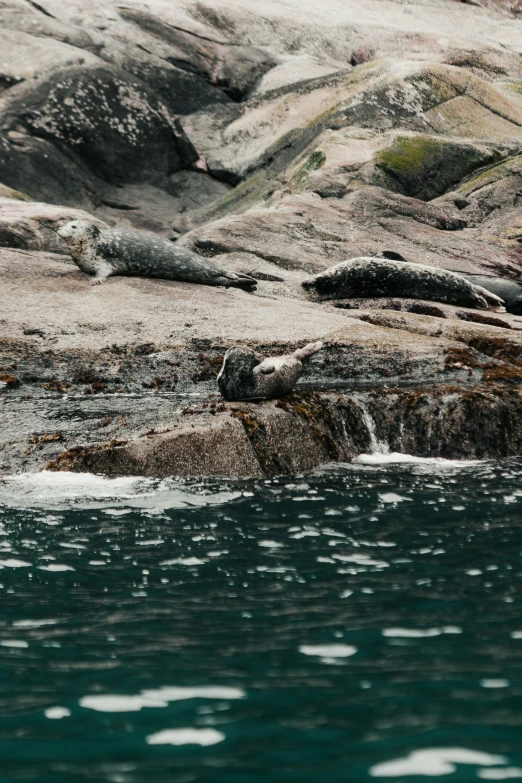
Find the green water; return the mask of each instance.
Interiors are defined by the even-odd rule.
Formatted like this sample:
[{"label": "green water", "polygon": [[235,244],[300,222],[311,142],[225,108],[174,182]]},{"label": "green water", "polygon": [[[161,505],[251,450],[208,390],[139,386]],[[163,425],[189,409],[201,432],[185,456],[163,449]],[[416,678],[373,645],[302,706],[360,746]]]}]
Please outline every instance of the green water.
[{"label": "green water", "polygon": [[362,465],[325,470],[310,477],[257,482],[198,484],[43,474],[0,481],[0,781],[154,783],[332,783],[373,779],[478,781],[522,778],[522,622],[520,585],[522,573],[522,462],[461,466],[450,464]]}]

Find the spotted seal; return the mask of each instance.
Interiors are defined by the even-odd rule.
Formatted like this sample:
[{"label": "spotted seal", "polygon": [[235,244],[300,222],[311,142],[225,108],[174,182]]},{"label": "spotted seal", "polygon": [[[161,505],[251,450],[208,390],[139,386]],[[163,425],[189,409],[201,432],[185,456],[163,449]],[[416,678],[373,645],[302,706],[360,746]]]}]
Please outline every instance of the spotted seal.
[{"label": "spotted seal", "polygon": [[502,298],[484,288],[474,284],[460,274],[432,266],[385,258],[359,257],[338,264],[302,282],[304,289],[314,289],[320,296],[339,299],[354,297],[403,297],[436,301],[473,308],[504,311]]},{"label": "spotted seal", "polygon": [[292,390],[304,371],[303,363],[323,347],[323,342],[316,342],[307,345],[291,354],[275,357],[265,358],[247,346],[234,346],[228,349],[225,355],[222,367],[217,378],[219,389],[223,397],[229,401],[253,399],[273,399],[289,394]]},{"label": "spotted seal", "polygon": [[251,291],[255,289],[257,281],[249,276],[225,270],[191,250],[149,233],[118,228],[101,230],[92,222],[80,220],[73,220],[57,230],[57,234],[66,241],[70,253],[77,266],[83,271],[94,276],[93,285],[100,284],[110,276],[117,275],[124,275],[161,278],[214,286],[235,287]]}]

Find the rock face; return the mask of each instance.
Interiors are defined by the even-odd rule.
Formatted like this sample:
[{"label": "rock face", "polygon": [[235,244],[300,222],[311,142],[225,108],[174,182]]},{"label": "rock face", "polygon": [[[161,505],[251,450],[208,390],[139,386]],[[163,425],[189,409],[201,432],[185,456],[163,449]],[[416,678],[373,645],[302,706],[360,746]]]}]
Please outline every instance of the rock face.
[{"label": "rock face", "polygon": [[[0,402],[10,416],[0,451],[2,471],[40,466],[160,475],[258,475],[307,470],[325,461],[349,459],[383,440],[392,448],[425,455],[496,456],[521,453],[519,386],[522,380],[521,318],[485,312],[402,296],[318,302],[301,288],[303,279],[356,256],[395,258],[463,273],[471,280],[507,279],[516,293],[522,281],[522,22],[520,0],[482,0],[473,4],[444,0],[356,0],[315,4],[303,0],[184,0],[172,4],[153,0],[3,0],[0,5],[3,51],[0,67],[0,267],[2,272]],[[70,259],[55,229],[74,218],[153,231],[260,282],[256,295],[159,280],[117,278],[95,291]],[[315,357],[294,398],[255,406],[221,406],[214,383],[223,353],[234,342],[279,355],[317,338],[326,341],[324,356]],[[76,397],[81,425],[42,430],[42,421],[65,393]],[[132,405],[120,392],[141,393]],[[203,395],[195,407],[182,395]],[[117,395],[103,407],[105,392]]]}]

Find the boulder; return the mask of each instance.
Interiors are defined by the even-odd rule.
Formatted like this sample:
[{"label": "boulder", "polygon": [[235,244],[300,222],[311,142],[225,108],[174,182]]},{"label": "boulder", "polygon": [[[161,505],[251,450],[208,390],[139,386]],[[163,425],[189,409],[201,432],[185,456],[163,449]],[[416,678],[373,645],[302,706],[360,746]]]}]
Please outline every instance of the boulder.
[{"label": "boulder", "polygon": [[33,134],[71,148],[75,153],[95,174],[112,184],[135,181],[164,182],[168,175],[181,168],[181,150],[177,140],[178,132],[173,117],[151,89],[141,81],[116,68],[104,64],[91,67],[74,67],[54,72],[48,76],[29,82],[10,91],[9,99],[3,109],[2,129],[6,133],[21,125]]},{"label": "boulder", "polygon": [[69,255],[66,245],[56,234],[57,229],[69,221],[77,219],[94,221],[100,228],[108,227],[105,223],[80,210],[73,209],[17,199],[0,198],[0,246],[4,247]]}]

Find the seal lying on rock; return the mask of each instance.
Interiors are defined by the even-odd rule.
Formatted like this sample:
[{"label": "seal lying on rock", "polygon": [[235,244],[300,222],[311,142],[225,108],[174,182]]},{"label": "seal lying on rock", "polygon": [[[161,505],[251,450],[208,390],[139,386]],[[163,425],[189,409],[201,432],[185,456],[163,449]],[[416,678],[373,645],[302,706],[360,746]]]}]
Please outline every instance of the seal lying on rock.
[{"label": "seal lying on rock", "polygon": [[337,299],[355,297],[402,297],[443,302],[472,308],[504,311],[502,299],[484,288],[475,285],[459,274],[431,266],[381,258],[359,257],[341,263],[303,282],[302,286],[307,289],[315,289],[319,295]]},{"label": "seal lying on rock", "polygon": [[177,245],[160,237],[144,232],[122,229],[110,229],[101,231],[94,223],[81,220],[76,220],[65,224],[56,233],[66,241],[69,251],[76,265],[83,271],[94,276],[93,285],[100,284],[110,276],[123,275],[162,278],[214,286],[235,287],[253,291],[257,284],[256,280],[246,275],[225,270],[219,267],[209,260],[188,249]]},{"label": "seal lying on rock", "polygon": [[323,342],[315,342],[297,350],[292,354],[276,357],[265,358],[246,346],[234,346],[228,349],[225,355],[222,367],[217,379],[220,392],[225,399],[232,401],[251,399],[273,399],[289,394],[304,371],[303,363],[323,347]]}]

